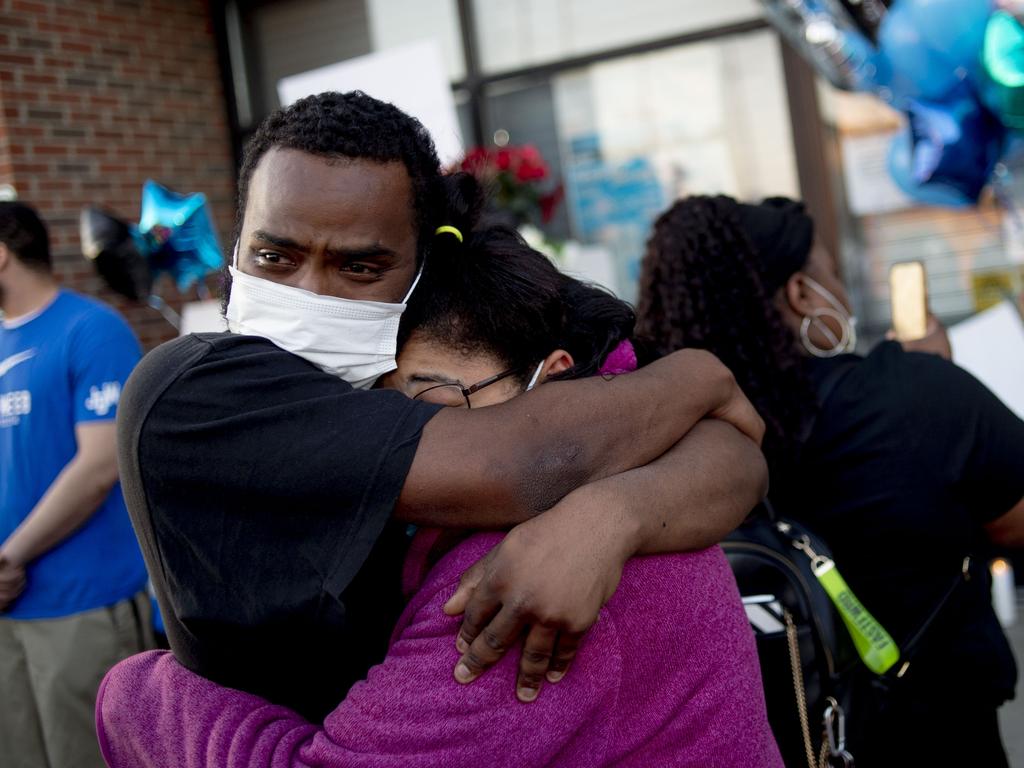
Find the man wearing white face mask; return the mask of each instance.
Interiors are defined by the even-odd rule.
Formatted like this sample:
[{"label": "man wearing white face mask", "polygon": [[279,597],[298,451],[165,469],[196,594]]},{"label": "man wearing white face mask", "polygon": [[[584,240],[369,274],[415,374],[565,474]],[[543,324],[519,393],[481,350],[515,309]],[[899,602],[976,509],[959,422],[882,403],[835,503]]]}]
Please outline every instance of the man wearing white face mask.
[{"label": "man wearing white face mask", "polygon": [[[399,318],[421,268],[429,269],[432,242],[455,244],[471,229],[479,209],[476,181],[463,175],[442,178],[433,146],[421,125],[395,108],[355,92],[306,98],[267,119],[247,147],[239,182],[239,232],[226,311],[232,333],[184,337],[149,354],[125,389],[118,424],[125,495],[178,659],[189,668],[227,685],[258,693],[319,720],[382,655],[401,606],[399,583],[407,523],[459,528],[511,527],[549,509],[575,488],[648,464],[682,441],[693,440],[719,473],[694,472],[693,488],[720,488],[724,479],[748,498],[765,482],[763,463],[753,444],[764,426],[723,366],[705,352],[684,352],[612,381],[557,382],[486,411],[456,412],[366,386],[393,367]],[[598,520],[565,542],[563,560],[537,562],[527,533],[515,528],[457,594],[453,610],[465,609],[463,664],[479,674],[532,626],[525,649],[532,664],[550,657],[552,678],[560,677],[621,571],[622,542],[630,552],[681,551],[715,543],[749,511],[709,490],[706,506],[666,519],[649,510],[631,510],[615,520]],[[713,440],[688,432],[702,418],[719,418],[735,426]],[[595,424],[594,412],[610,414]]]},{"label": "man wearing white face mask", "polygon": [[420,278],[422,266],[401,303],[378,302],[319,295],[303,289],[252,276],[238,269],[238,246],[236,242],[230,269],[232,288],[225,315],[231,333],[262,337],[314,364],[322,370],[347,382],[357,389],[368,389],[383,374],[394,369],[398,329],[402,313]]}]

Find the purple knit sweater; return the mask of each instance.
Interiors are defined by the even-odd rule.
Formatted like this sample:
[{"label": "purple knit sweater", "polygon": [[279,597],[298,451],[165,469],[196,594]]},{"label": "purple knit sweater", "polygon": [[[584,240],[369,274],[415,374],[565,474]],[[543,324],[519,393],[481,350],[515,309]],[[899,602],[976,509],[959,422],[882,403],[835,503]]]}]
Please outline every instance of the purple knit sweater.
[{"label": "purple knit sweater", "polygon": [[546,686],[534,704],[519,704],[514,695],[518,654],[511,653],[473,685],[461,686],[451,676],[458,656],[454,640],[460,621],[441,612],[464,570],[499,542],[499,534],[477,534],[459,545],[434,568],[401,617],[387,658],[355,686],[322,726],[310,724],[291,711],[243,692],[223,688],[184,669],[166,651],[137,655],[115,666],[102,683],[97,704],[97,727],[103,753],[111,768],[216,768],[326,766],[341,768],[416,768],[430,766],[666,766],[773,768],[782,764],[767,723],[755,646],[732,576],[719,547],[692,554],[638,558],[627,564],[618,590],[586,637],[568,675],[559,684]]}]

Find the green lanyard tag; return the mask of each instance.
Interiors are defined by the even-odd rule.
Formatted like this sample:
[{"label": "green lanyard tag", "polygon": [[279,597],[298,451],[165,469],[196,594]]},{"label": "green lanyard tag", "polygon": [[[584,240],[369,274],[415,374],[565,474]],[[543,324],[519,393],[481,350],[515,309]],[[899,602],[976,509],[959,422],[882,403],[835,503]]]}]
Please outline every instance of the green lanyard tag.
[{"label": "green lanyard tag", "polygon": [[843,579],[832,560],[818,555],[812,564],[813,572],[833,602],[852,638],[856,649],[865,665],[874,673],[881,675],[891,668],[899,659],[899,649],[890,635],[862,604]]},{"label": "green lanyard tag", "polygon": [[885,673],[899,660],[900,652],[891,636],[863,605],[845,582],[832,560],[815,552],[807,535],[791,537],[789,524],[779,521],[777,525],[778,530],[791,539],[793,546],[809,557],[812,571],[834,604],[853,640],[856,649],[864,664],[874,673],[880,675]]}]

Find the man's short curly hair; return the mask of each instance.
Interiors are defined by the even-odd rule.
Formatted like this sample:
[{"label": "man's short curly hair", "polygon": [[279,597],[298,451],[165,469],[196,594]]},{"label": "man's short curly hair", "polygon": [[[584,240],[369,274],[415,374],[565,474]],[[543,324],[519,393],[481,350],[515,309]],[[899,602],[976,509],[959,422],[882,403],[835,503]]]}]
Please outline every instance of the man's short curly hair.
[{"label": "man's short curly hair", "polygon": [[326,92],[304,98],[273,113],[264,120],[245,147],[238,183],[238,206],[236,220],[236,237],[240,234],[251,178],[262,157],[273,148],[294,149],[325,158],[366,159],[381,162],[402,161],[411,180],[420,252],[428,243],[441,207],[438,192],[441,170],[432,138],[422,124],[393,105],[373,98],[359,91],[345,93]]}]

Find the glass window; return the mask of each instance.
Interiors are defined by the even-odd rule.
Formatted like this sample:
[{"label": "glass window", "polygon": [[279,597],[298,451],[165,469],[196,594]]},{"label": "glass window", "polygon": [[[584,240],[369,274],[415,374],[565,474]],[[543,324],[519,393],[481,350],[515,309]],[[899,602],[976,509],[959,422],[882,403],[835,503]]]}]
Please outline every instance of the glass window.
[{"label": "glass window", "polygon": [[[495,134],[505,132],[502,140],[511,145],[531,144],[539,150],[549,168],[550,176],[545,182],[545,191],[551,190],[563,182],[560,139],[551,81],[546,79],[532,82],[517,81],[496,84],[488,89],[487,106],[487,117]],[[567,208],[563,200],[557,207],[551,220],[542,226],[546,235],[563,241],[571,236]]]},{"label": "glass window", "polygon": [[304,72],[371,52],[368,16],[364,0],[291,0],[255,6],[249,13],[248,21],[251,32],[252,50],[246,53],[253,69],[255,123],[279,106],[277,83],[284,77]]},{"label": "glass window", "polygon": [[613,60],[557,75],[548,86],[535,86],[488,98],[492,127],[508,129],[512,143],[537,143],[551,164],[559,163],[566,186],[565,210],[571,235],[583,243],[600,247],[610,259],[614,276],[611,288],[627,299],[634,300],[640,261],[653,219],[682,194],[723,193],[746,199],[799,194],[783,72],[776,35],[766,31]]},{"label": "glass window", "polygon": [[504,71],[710,28],[760,18],[761,10],[756,0],[633,0],[558,0],[473,0],[481,69],[488,74]]},{"label": "glass window", "polygon": [[460,28],[455,0],[367,0],[366,4],[369,16],[373,50],[379,51],[429,39],[437,40],[441,48],[449,78],[454,82],[465,78],[465,65]]}]

